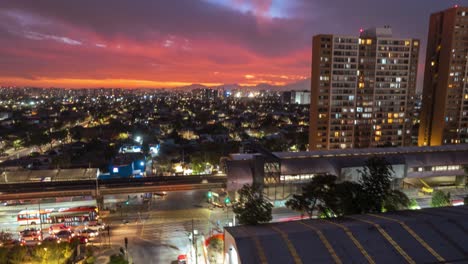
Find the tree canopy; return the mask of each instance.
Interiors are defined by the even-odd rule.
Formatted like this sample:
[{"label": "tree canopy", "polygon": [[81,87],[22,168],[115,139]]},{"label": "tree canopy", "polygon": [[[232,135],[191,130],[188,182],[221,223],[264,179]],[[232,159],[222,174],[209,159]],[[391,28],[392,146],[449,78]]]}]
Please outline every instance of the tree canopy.
[{"label": "tree canopy", "polygon": [[450,193],[445,194],[443,191],[439,190],[435,191],[434,191],[432,195],[431,204],[432,207],[441,207],[448,206],[451,204],[450,201]]},{"label": "tree canopy", "polygon": [[240,224],[255,225],[259,223],[268,222],[272,220],[272,209],[273,205],[268,201],[264,197],[259,187],[255,185],[251,185],[245,184],[238,192],[239,198],[237,202],[233,204],[233,210]]},{"label": "tree canopy", "polygon": [[337,177],[332,175],[319,175],[314,177],[308,184],[303,187],[301,194],[295,194],[286,202],[286,206],[311,217],[315,211],[320,216],[328,217],[363,213],[389,211],[399,210],[408,208],[410,201],[406,195],[400,191],[391,189],[392,176],[393,172],[392,168],[384,158],[373,157],[366,161],[364,168],[359,171],[361,178],[358,182],[351,182],[347,181],[336,183]]},{"label": "tree canopy", "polygon": [[318,175],[312,179],[309,183],[302,188],[302,194],[298,195],[294,195],[291,199],[286,202],[286,206],[294,210],[301,212],[302,214],[307,213],[310,219],[316,209],[321,213],[329,216],[330,211],[334,210],[335,204],[334,198],[335,199],[333,191],[334,191],[335,187],[336,176],[330,175]]}]

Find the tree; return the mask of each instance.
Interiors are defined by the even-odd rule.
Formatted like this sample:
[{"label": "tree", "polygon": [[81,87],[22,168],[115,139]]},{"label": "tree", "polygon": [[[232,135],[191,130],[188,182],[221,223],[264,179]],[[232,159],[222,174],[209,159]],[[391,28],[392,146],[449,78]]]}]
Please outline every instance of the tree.
[{"label": "tree", "polygon": [[336,201],[334,193],[335,183],[337,177],[332,175],[318,175],[311,180],[307,185],[303,187],[301,195],[294,195],[291,199],[286,202],[286,206],[294,210],[301,212],[301,214],[307,213],[310,219],[312,216],[314,211],[318,210],[320,214],[324,214],[328,217],[332,216],[331,212],[333,212],[335,207]]},{"label": "tree", "polygon": [[13,146],[14,150],[16,150],[24,146],[24,141],[20,139],[17,139],[13,141]]},{"label": "tree", "polygon": [[128,261],[126,261],[124,256],[123,255],[119,255],[116,254],[112,255],[111,254],[109,264],[128,264]]},{"label": "tree", "polygon": [[311,201],[307,199],[304,195],[300,194],[301,195],[294,194],[291,199],[287,200],[285,204],[286,206],[287,207],[295,211],[297,211],[301,213],[301,219],[307,212],[307,215],[312,219],[313,209],[315,209],[311,207]]},{"label": "tree", "polygon": [[27,142],[28,145],[31,146],[37,146],[40,152],[42,152],[42,145],[47,144],[50,142],[49,136],[43,130],[39,130],[31,133]]},{"label": "tree", "polygon": [[218,237],[212,237],[209,241],[209,245],[210,249],[211,249],[216,252],[221,253],[223,251],[224,247],[224,243],[222,239]]},{"label": "tree", "polygon": [[83,139],[83,134],[84,128],[81,126],[76,126],[70,129],[71,138],[76,141],[81,141],[82,137]]},{"label": "tree", "polygon": [[432,195],[431,204],[432,207],[440,207],[449,206],[451,205],[450,200],[450,193],[445,194],[443,191],[439,190],[435,191],[434,191]]},{"label": "tree", "polygon": [[28,257],[28,252],[27,248],[17,245],[12,248],[9,253],[8,256],[9,263],[14,264],[20,264],[25,262],[25,261]]},{"label": "tree", "polygon": [[365,212],[381,212],[385,201],[391,186],[391,181],[393,173],[393,170],[390,164],[382,157],[372,157],[367,160],[363,169],[359,171],[361,178],[359,182],[361,184],[365,197],[364,201]]},{"label": "tree", "polygon": [[[51,133],[50,134],[51,139],[57,141],[61,141],[65,140],[68,134],[69,133],[65,130],[59,130]],[[49,147],[52,148],[52,141],[50,141],[51,146]]]},{"label": "tree", "polygon": [[359,183],[347,181],[345,181],[335,185],[335,192],[336,202],[334,206],[334,212],[338,215],[343,215],[360,214],[365,211],[364,202],[365,199],[364,194],[362,187]]},{"label": "tree", "polygon": [[402,192],[398,190],[390,190],[385,198],[383,205],[383,208],[387,211],[395,211],[405,209],[409,207],[411,203],[410,199]]},{"label": "tree", "polygon": [[255,225],[259,223],[268,222],[272,220],[272,204],[265,199],[259,187],[255,185],[251,186],[246,184],[238,191],[239,197],[239,201],[233,204],[233,211],[238,219],[240,224]]}]

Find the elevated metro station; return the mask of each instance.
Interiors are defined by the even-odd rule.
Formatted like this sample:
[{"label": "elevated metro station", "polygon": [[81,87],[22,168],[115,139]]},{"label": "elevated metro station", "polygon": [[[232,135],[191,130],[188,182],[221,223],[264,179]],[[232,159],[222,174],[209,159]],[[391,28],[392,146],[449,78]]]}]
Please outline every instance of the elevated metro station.
[{"label": "elevated metro station", "polygon": [[409,191],[432,192],[433,188],[464,188],[467,176],[465,170],[468,166],[468,144],[459,144],[451,145],[424,147],[371,148],[367,149],[325,150],[302,152],[242,153],[228,155],[222,164],[227,175],[227,190],[233,193],[239,189],[245,184],[259,184],[263,186],[265,194],[273,201],[279,201],[287,199],[290,195],[301,191],[301,186],[316,175],[336,175],[340,181],[359,181],[360,173],[367,160],[373,156],[384,157],[394,170],[394,187]]}]

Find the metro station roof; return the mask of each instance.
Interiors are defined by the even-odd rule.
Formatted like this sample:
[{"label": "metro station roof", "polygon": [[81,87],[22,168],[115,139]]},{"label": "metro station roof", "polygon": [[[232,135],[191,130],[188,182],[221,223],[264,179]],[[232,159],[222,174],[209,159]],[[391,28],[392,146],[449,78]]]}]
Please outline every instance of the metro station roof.
[{"label": "metro station roof", "polygon": [[402,211],[380,214],[355,215],[347,217],[331,219],[318,219],[266,224],[255,226],[247,226],[225,227],[226,237],[232,237],[240,262],[244,264],[253,263],[384,263],[468,263],[468,206],[434,208],[410,211]]},{"label": "metro station roof", "polygon": [[9,171],[5,171],[0,174],[0,184],[5,183],[24,183],[28,182],[55,181],[63,181],[86,180],[92,180],[96,179],[97,171],[99,169],[93,168],[85,168],[83,169],[65,169],[43,170],[27,170]]},{"label": "metro station roof", "polygon": [[[285,175],[325,173],[330,173],[339,176],[341,168],[360,167],[364,166],[367,159],[373,156],[383,156],[390,164],[395,165],[404,164],[409,168],[429,166],[448,165],[468,165],[468,144],[458,144],[456,145],[449,145],[425,147],[404,147],[382,148],[355,149],[333,150],[324,150],[305,152],[273,152],[273,155],[277,156],[281,163],[281,173]],[[226,162],[228,175],[232,175],[229,169],[233,167],[248,166],[247,161],[253,160],[255,156],[261,154],[231,154],[229,157],[231,162]],[[237,167],[237,173],[242,174],[241,169]],[[248,175],[237,176],[235,177],[247,178]],[[464,172],[460,169],[460,173]]]}]

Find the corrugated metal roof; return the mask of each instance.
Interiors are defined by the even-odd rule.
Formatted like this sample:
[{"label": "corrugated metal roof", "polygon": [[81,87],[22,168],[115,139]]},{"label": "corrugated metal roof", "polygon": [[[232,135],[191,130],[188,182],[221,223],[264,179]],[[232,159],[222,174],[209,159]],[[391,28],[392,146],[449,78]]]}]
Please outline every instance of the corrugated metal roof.
[{"label": "corrugated metal roof", "polygon": [[356,215],[347,217],[326,220],[318,219],[248,226],[228,227],[224,230],[234,238],[236,250],[242,263],[260,263],[261,253],[265,255],[267,263],[360,263],[468,263],[468,205],[458,207],[434,208],[411,211],[403,211],[381,214]]},{"label": "corrugated metal roof", "polygon": [[93,168],[85,168],[83,169],[65,169],[43,170],[32,170],[10,171],[4,171],[0,176],[0,183],[19,183],[45,181],[61,181],[84,180],[96,179],[97,171],[99,169]]},{"label": "corrugated metal roof", "polygon": [[[386,148],[356,149],[334,150],[326,150],[307,152],[277,152],[273,153],[280,158],[281,166],[281,173],[284,175],[327,173],[339,175],[342,168],[363,167],[368,158],[376,155],[384,156],[387,161],[393,165],[403,164],[409,168],[444,165],[468,165],[468,144],[460,144],[458,145],[448,145],[432,147],[408,147]],[[253,159],[255,154],[231,154],[231,167],[235,163]],[[437,172],[432,176],[444,176],[443,172]],[[416,173],[416,177],[424,177],[420,173]],[[463,171],[460,171],[455,174],[463,173]],[[410,173],[410,177],[415,176]],[[245,165],[248,163],[241,163]],[[230,176],[228,171],[228,178]]]}]

